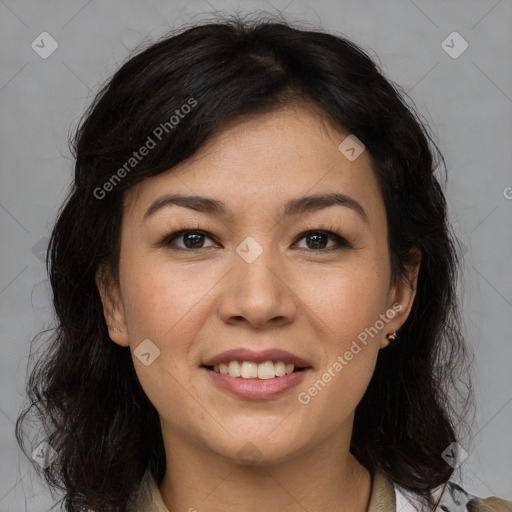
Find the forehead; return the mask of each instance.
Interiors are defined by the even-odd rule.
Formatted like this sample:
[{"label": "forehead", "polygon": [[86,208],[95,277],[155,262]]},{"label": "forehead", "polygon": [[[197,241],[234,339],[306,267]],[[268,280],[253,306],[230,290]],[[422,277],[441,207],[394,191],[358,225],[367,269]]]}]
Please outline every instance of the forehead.
[{"label": "forehead", "polygon": [[226,125],[207,141],[193,156],[166,172],[142,181],[127,192],[125,215],[141,220],[154,201],[163,194],[172,192],[194,196],[205,196],[221,200],[228,208],[235,220],[241,212],[250,208],[259,215],[266,213],[274,215],[288,200],[308,195],[327,194],[335,192],[351,197],[362,204],[367,213],[382,216],[384,207],[379,187],[373,170],[371,157],[366,150],[351,161],[338,147],[351,133],[334,128],[316,109],[306,106],[296,105],[264,114],[240,117]]}]

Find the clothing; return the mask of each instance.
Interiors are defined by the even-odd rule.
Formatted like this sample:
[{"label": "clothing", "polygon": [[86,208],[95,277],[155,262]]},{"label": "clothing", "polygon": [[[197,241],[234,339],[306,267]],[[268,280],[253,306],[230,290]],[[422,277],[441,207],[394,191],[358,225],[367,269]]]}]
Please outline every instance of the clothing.
[{"label": "clothing", "polygon": [[[433,492],[436,498],[442,498],[434,512],[512,512],[512,502],[493,497],[482,499],[468,493],[454,483],[449,483],[443,488],[437,489]],[[369,505],[367,512],[427,512],[427,508],[422,508],[418,501],[404,489],[390,481],[384,473],[378,471],[374,474]],[[140,486],[128,508],[128,512],[170,512],[164,503],[157,484],[148,470],[144,476]],[[189,510],[195,510],[191,506]]]}]

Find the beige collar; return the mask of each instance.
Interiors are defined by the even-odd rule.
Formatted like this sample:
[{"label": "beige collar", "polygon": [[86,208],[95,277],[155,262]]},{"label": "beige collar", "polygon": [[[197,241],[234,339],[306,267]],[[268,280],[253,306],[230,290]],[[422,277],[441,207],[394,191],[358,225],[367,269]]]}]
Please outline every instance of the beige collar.
[{"label": "beige collar", "polygon": [[[128,512],[169,512],[162,498],[157,484],[148,470],[144,476],[138,491],[133,502],[129,505]],[[369,504],[368,512],[393,512],[396,510],[394,485],[382,472],[378,471],[374,474]]]},{"label": "beige collar", "polygon": [[394,485],[385,474],[378,470],[377,470],[373,478],[372,489],[371,491],[368,512],[394,512],[396,509],[396,503]]}]

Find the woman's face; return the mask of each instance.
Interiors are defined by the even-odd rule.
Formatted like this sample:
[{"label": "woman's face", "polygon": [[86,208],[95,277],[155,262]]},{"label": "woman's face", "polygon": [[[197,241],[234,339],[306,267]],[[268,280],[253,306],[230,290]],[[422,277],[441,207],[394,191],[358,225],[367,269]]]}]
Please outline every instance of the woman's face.
[{"label": "woman's face", "polygon": [[[282,461],[336,436],[345,443],[350,437],[354,411],[371,378],[379,350],[387,346],[386,334],[398,330],[409,312],[414,293],[406,283],[391,284],[385,207],[367,152],[346,140],[341,150],[337,147],[349,134],[335,131],[310,109],[295,107],[239,122],[216,136],[189,160],[166,173],[145,180],[128,192],[124,211],[120,260],[120,291],[113,284],[101,289],[110,336],[118,344],[130,347],[137,374],[146,393],[160,414],[164,438],[215,452],[232,460]],[[257,353],[271,349],[283,350],[307,362],[308,369],[286,376],[261,379],[225,376],[203,366],[218,354],[232,349],[247,349]],[[213,202],[197,201],[187,206],[161,200],[169,195],[200,196]],[[322,202],[303,198],[338,194],[338,199]],[[287,355],[271,356],[265,359],[286,362]],[[181,230],[191,230],[170,240],[169,234]],[[271,364],[259,366],[261,377],[265,375]],[[247,364],[241,370],[249,373],[258,366]],[[221,201],[224,209],[209,207]],[[236,356],[223,356],[227,364]]]}]

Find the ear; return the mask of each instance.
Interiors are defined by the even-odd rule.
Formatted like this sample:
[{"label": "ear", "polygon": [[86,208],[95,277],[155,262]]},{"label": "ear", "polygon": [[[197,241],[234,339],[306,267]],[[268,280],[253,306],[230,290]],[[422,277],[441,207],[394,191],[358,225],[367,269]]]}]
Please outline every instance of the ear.
[{"label": "ear", "polygon": [[121,298],[119,287],[110,270],[104,265],[100,265],[95,275],[95,280],[101,299],[103,306],[103,311],[106,323],[108,327],[110,338],[116,343],[122,346],[127,346],[129,345],[124,308]]},{"label": "ear", "polygon": [[[416,248],[412,248],[409,252],[408,264],[404,264],[406,275],[397,277],[397,282],[391,285],[388,296],[388,311],[387,315],[391,320],[387,323],[385,332],[381,342],[381,348],[385,348],[389,345],[389,341],[386,335],[393,334],[396,330],[399,337],[398,331],[407,319],[411,310],[416,293],[418,276],[421,262],[421,251]],[[395,315],[391,318],[391,312]]]}]

